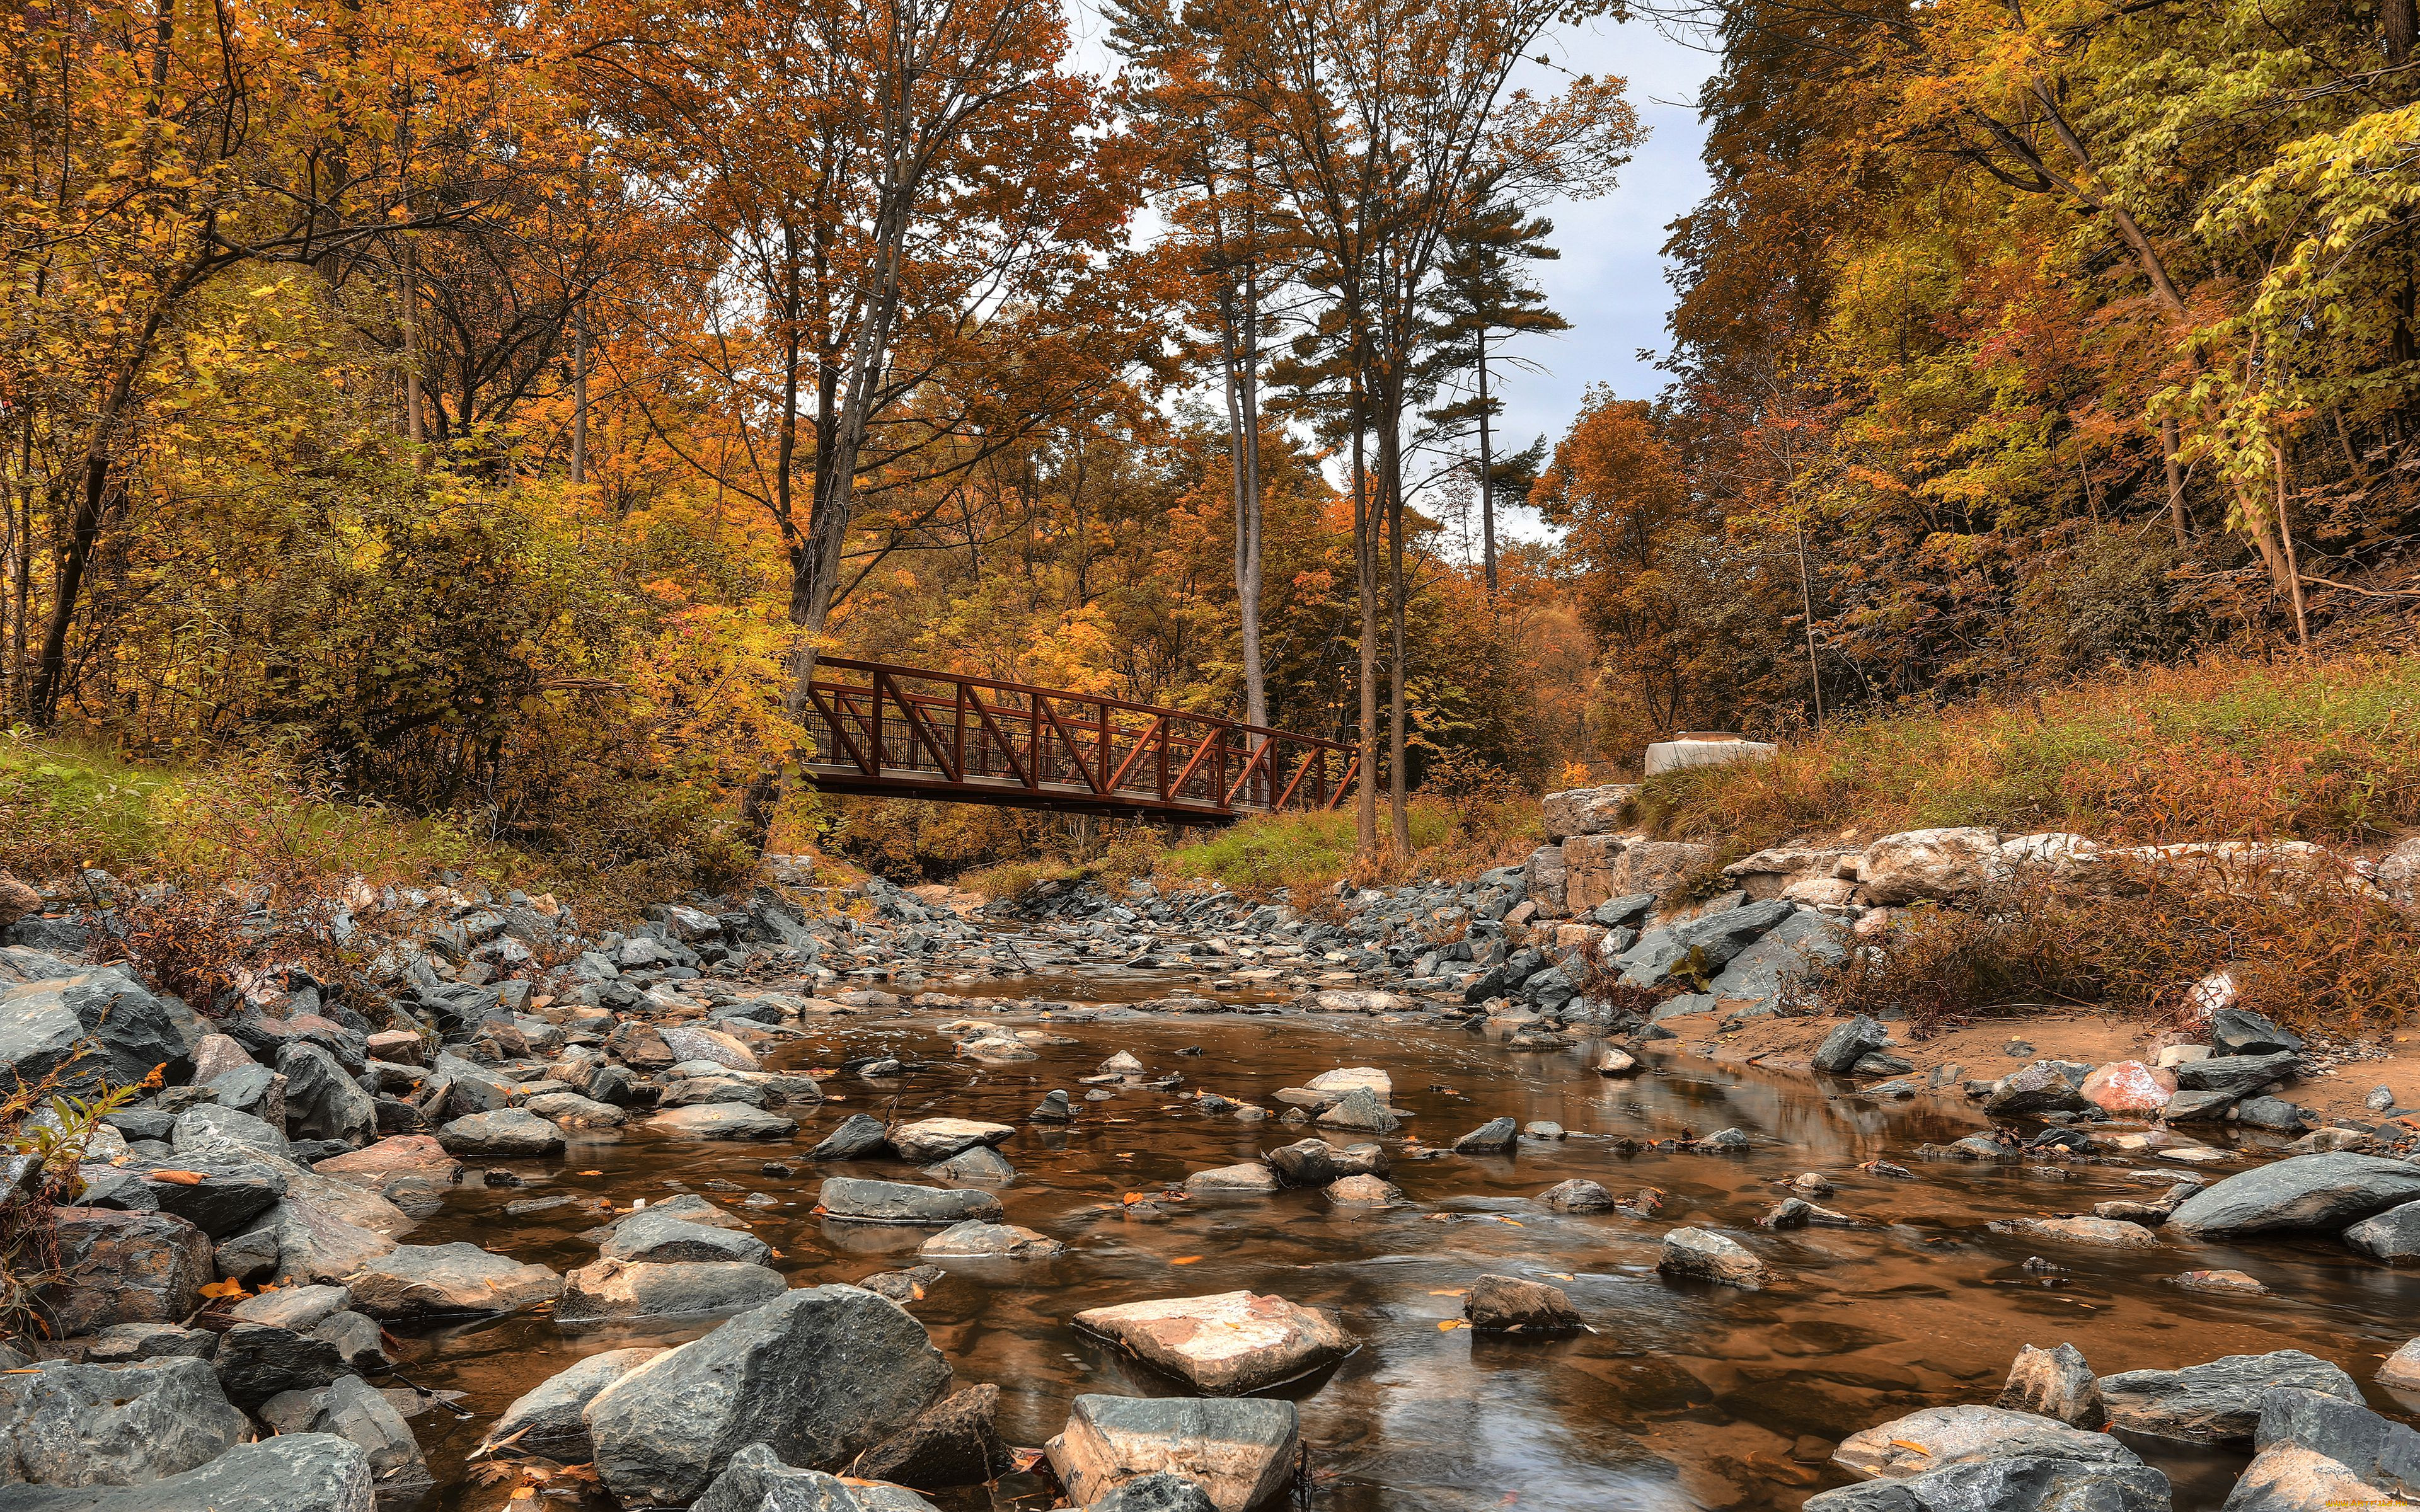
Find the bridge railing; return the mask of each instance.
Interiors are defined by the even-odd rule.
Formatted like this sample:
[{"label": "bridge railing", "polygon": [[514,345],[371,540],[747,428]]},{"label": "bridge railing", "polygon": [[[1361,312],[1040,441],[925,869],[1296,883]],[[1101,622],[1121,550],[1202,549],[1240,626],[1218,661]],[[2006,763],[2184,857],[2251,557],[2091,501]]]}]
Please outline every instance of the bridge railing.
[{"label": "bridge railing", "polygon": [[819,787],[845,792],[934,796],[1109,812],[1155,810],[1173,814],[1226,817],[1244,812],[1335,808],[1357,777],[1356,752],[1349,745],[1186,711],[1004,681],[836,657],[819,657],[802,720],[817,748],[811,768]]}]

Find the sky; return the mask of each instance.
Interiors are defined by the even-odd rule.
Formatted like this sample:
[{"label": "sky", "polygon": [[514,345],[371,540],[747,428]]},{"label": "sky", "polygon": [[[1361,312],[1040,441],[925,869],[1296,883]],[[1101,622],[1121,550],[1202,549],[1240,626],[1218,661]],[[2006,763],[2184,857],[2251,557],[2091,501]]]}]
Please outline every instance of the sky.
[{"label": "sky", "polygon": [[[1673,298],[1660,252],[1668,224],[1700,200],[1708,182],[1699,158],[1704,135],[1696,110],[1697,94],[1717,61],[1714,54],[1666,37],[1647,21],[1559,29],[1538,48],[1557,66],[1524,65],[1514,85],[1544,95],[1561,89],[1566,72],[1621,76],[1649,134],[1611,193],[1591,201],[1565,201],[1544,208],[1560,258],[1530,265],[1549,304],[1572,325],[1560,335],[1526,337],[1511,352],[1536,364],[1536,371],[1491,371],[1491,386],[1503,399],[1498,451],[1516,450],[1543,434],[1551,447],[1569,424],[1590,385],[1606,382],[1621,399],[1653,398],[1665,380],[1653,364],[1667,345],[1666,317]],[[1080,66],[1104,72],[1115,67],[1099,13],[1082,0],[1071,0],[1070,14]],[[1552,532],[1530,512],[1519,509],[1498,522],[1508,534],[1537,539]]]}]

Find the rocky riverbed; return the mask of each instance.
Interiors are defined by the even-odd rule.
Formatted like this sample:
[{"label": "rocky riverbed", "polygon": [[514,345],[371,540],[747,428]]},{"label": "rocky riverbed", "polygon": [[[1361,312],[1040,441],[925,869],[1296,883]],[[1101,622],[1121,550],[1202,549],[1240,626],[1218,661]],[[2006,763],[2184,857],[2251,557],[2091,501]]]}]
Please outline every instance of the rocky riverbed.
[{"label": "rocky riverbed", "polygon": [[1791,1054],[1746,1065],[1722,1042],[1771,1013],[1625,1015],[1579,993],[1581,949],[1724,972],[1780,929],[1798,946],[1854,930],[1855,900],[1713,899],[1560,938],[1541,868],[1341,901],[1317,916],[1227,897],[1066,889],[975,918],[877,883],[838,893],[772,887],[592,938],[548,901],[443,891],[365,900],[359,926],[397,941],[375,1003],[287,973],[209,1020],[83,956],[112,922],[95,906],[20,919],[0,955],[0,1057],[29,1076],[55,1065],[168,1076],[85,1149],[83,1194],[57,1215],[63,1277],[46,1295],[55,1329],[0,1386],[12,1420],[0,1507],[300,1508],[565,1506],[1000,1506],[1641,1507],[2300,1507],[2404,1496],[2412,1434],[2399,1425],[2420,1286],[2392,1264],[2420,1245],[2420,1187],[2393,1089],[2362,1119],[2161,1121],[2181,1071],[2242,1102],[2284,1102],[2331,1057],[2238,1014],[2145,1075],[2006,1042],[1991,1062],[1918,1072],[1885,1024],[1828,1024]]}]

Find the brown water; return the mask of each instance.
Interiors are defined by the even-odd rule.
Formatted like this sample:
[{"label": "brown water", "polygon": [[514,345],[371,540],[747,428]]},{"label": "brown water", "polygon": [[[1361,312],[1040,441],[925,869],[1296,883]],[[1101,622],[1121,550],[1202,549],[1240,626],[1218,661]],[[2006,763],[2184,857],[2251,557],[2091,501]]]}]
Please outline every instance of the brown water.
[{"label": "brown water", "polygon": [[[927,1229],[831,1225],[810,1211],[825,1175],[925,1180],[898,1161],[813,1166],[768,1178],[848,1114],[971,1117],[1016,1124],[1007,1219],[1065,1241],[1071,1253],[1051,1262],[958,1261],[914,1310],[964,1382],[1000,1385],[1001,1431],[1012,1443],[1038,1446],[1059,1429],[1078,1393],[1174,1394],[1182,1390],[1072,1330],[1067,1319],[1087,1306],[1246,1288],[1335,1310],[1363,1347],[1330,1373],[1295,1386],[1318,1486],[1311,1504],[1336,1512],[1513,1506],[1567,1509],[1789,1508],[1844,1476],[1817,1463],[1833,1440],[1920,1406],[1991,1400],[2019,1346],[2073,1341],[2102,1374],[2292,1347],[2333,1360],[2364,1382],[2420,1319],[2420,1276],[2397,1275],[2323,1244],[2104,1251],[1992,1234],[1985,1223],[2162,1191],[2102,1165],[2055,1170],[1914,1162],[1913,1148],[1978,1127],[1962,1100],[1880,1104],[1799,1078],[1675,1055],[1625,1080],[1586,1071],[1588,1045],[1551,1054],[1510,1052],[1477,1031],[1285,1014],[1147,1015],[1109,1009],[1043,1017],[983,1009],[979,1016],[1073,1036],[1031,1063],[987,1068],[953,1058],[939,1012],[820,1032],[778,1058],[802,1068],[886,1052],[930,1067],[879,1084],[835,1075],[794,1141],[739,1144],[665,1140],[638,1129],[613,1142],[574,1144],[560,1163],[520,1163],[522,1189],[467,1188],[409,1242],[472,1241],[565,1271],[593,1260],[592,1213],[572,1207],[506,1219],[504,1202],[561,1193],[628,1202],[691,1190],[754,1220],[795,1286],[845,1281],[913,1264]],[[1120,1200],[1302,1136],[1295,1128],[1200,1115],[1172,1092],[1129,1089],[1088,1104],[1078,1079],[1121,1048],[1194,1088],[1257,1103],[1340,1065],[1388,1069],[1413,1134],[1440,1146],[1496,1115],[1559,1122],[1571,1136],[1499,1158],[1422,1157],[1400,1138],[1392,1175],[1411,1204],[1384,1211],[1331,1209],[1317,1190],[1179,1204],[1159,1222],[1128,1216]],[[525,1316],[445,1329],[409,1339],[402,1372],[420,1386],[462,1391],[465,1421],[433,1411],[413,1419],[441,1483],[428,1506],[493,1509],[506,1491],[468,1480],[461,1458],[508,1401],[582,1354],[697,1336],[715,1321],[572,1331]],[[1460,1289],[1486,1271],[1553,1278],[1594,1328],[1562,1340],[1487,1337],[1437,1325],[1460,1318]],[[1653,1268],[1662,1233],[1688,1224],[1741,1237],[1780,1277],[1760,1294],[1659,1278]],[[1874,1227],[1767,1234],[1752,1225],[1781,1195],[1769,1183],[1812,1168],[1838,1185],[1824,1202]],[[2133,1445],[2176,1480],[2180,1510],[2218,1506],[2242,1457],[2140,1441]],[[1535,1195],[1574,1176],[1667,1194],[1659,1218],[1550,1213]],[[1756,1140],[1746,1155],[1616,1154],[1610,1141],[1701,1134],[1729,1125]],[[2269,1298],[2195,1297],[2166,1279],[2200,1268],[2242,1268],[2273,1288]],[[1079,1122],[1065,1132],[1025,1124],[1025,1114],[1054,1086],[1076,1095]],[[1030,1475],[945,1505],[1048,1505]],[[1885,1180],[1854,1168],[1885,1153],[1916,1169],[1917,1181]],[[1093,976],[1015,989],[1109,995]],[[1136,997],[1163,995],[1180,976],[1133,973]],[[2023,1268],[2037,1254],[2066,1269],[2049,1277]],[[779,1200],[762,1211],[740,1205],[751,1192]]]}]

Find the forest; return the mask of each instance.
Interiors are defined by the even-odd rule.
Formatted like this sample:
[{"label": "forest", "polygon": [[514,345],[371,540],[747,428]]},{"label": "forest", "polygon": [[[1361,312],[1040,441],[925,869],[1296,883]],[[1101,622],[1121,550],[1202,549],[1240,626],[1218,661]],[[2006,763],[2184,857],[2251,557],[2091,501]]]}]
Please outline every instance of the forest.
[{"label": "forest", "polygon": [[[2412,1],[1658,0],[1118,0],[1099,69],[1050,0],[536,5],[36,0],[9,10],[0,152],[8,300],[0,337],[0,693],[17,734],[181,769],[249,762],[592,878],[735,876],[761,851],[828,846],[925,875],[1101,839],[1063,820],[819,799],[798,779],[804,687],[819,655],[862,656],[1163,703],[1357,743],[1367,770],[1352,841],[1363,856],[1414,849],[1412,809],[1623,774],[1646,741],[1683,727],[1792,735],[1948,701],[2034,696],[2119,667],[2401,652],[2419,596],[2419,77]],[[1669,227],[1670,342],[1658,393],[1593,389],[1559,438],[1505,435],[1502,386],[1529,363],[1585,370],[1590,347],[1539,291],[1557,207],[1614,193],[1643,131],[1624,80],[1523,69],[1571,26],[1656,28],[1708,50],[1706,198]]]}]

